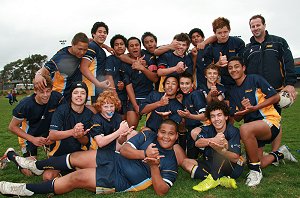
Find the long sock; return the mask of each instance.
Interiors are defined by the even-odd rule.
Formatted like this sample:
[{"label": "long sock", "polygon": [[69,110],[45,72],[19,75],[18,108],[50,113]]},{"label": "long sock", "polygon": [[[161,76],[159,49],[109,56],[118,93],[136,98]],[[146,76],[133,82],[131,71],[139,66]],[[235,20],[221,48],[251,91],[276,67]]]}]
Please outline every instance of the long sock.
[{"label": "long sock", "polygon": [[255,163],[249,163],[248,166],[249,169],[252,170],[256,171],[261,172],[260,163],[261,162],[257,162]]},{"label": "long sock", "polygon": [[277,151],[273,152],[268,153],[272,155],[273,155],[275,159],[274,158],[274,162],[278,162],[280,160],[284,158],[284,156],[281,152]]},{"label": "long sock", "polygon": [[43,183],[33,184],[26,184],[26,189],[27,189],[35,193],[36,194],[43,194],[54,193],[54,180],[48,180],[50,181],[41,182]]},{"label": "long sock", "polygon": [[203,179],[201,180],[205,179],[206,176],[209,175],[209,172],[207,171],[203,168],[201,170],[201,167],[195,165],[192,169],[191,174],[191,178],[198,179]]},{"label": "long sock", "polygon": [[70,163],[70,154],[65,155],[56,157],[50,157],[49,159],[38,161],[36,161],[36,167],[40,170],[48,169],[59,170],[63,171],[66,170],[72,170],[73,168]]}]

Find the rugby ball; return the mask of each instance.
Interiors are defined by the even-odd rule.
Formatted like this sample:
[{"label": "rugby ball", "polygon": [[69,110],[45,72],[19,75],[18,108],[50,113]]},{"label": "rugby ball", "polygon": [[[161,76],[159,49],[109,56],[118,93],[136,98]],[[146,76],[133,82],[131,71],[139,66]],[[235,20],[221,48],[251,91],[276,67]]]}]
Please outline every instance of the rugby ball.
[{"label": "rugby ball", "polygon": [[280,91],[282,92],[279,92],[280,100],[278,104],[279,107],[282,108],[286,108],[292,105],[293,104],[293,100],[290,96],[288,92],[284,91]]}]

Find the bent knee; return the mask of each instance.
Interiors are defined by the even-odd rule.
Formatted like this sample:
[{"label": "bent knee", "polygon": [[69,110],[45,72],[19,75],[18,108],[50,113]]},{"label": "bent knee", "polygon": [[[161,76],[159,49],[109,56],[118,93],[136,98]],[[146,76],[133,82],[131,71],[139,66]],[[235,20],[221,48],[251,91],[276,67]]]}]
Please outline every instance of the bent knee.
[{"label": "bent knee", "polygon": [[55,178],[59,177],[60,176],[60,172],[57,170],[48,170],[44,171],[44,172],[42,176],[43,177],[43,181],[47,181],[52,180]]}]

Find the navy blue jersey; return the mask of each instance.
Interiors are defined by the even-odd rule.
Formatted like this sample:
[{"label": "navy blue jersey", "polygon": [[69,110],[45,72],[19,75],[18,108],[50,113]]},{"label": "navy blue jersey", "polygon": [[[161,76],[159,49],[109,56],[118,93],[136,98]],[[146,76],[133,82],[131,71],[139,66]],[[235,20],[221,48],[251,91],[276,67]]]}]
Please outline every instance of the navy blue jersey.
[{"label": "navy blue jersey", "polygon": [[[240,155],[241,154],[240,135],[239,129],[228,123],[225,131],[223,132],[226,140],[228,141],[228,150],[231,152],[233,152]],[[212,138],[216,136],[218,134],[217,133],[213,125],[208,125],[210,126],[205,126],[201,127],[202,130],[198,136],[201,138]],[[209,160],[211,160],[213,155],[214,149],[208,146],[209,147],[205,147],[204,152],[205,157],[208,157]]]},{"label": "navy blue jersey", "polygon": [[[180,123],[182,118],[178,115],[177,110],[183,110],[183,107],[181,103],[175,98],[171,99],[169,99],[169,104],[164,106],[159,107],[147,115],[146,124],[147,127],[154,131],[157,131],[159,127],[163,120],[163,118],[154,111],[163,112],[171,111],[171,115],[169,115],[169,119],[173,120],[174,121],[178,124]],[[158,101],[163,97],[164,93],[153,91],[148,95],[146,99],[140,106],[140,111],[142,111],[146,105],[153,103]]]},{"label": "navy blue jersey", "polygon": [[[229,36],[228,42],[224,43],[218,43],[217,41],[209,45],[205,51],[204,57],[206,66],[212,63],[216,63],[219,61],[220,53],[221,52],[223,56],[226,55],[228,61],[231,57],[241,55],[243,54],[241,54],[245,47],[245,44],[243,40],[237,37],[233,37]],[[221,76],[221,83],[226,87],[230,87],[236,84],[235,83],[235,82],[231,77],[228,72],[228,71],[227,67],[222,67],[220,68]]]},{"label": "navy blue jersey", "polygon": [[204,75],[205,66],[206,66],[204,61],[204,57],[205,51],[207,48],[207,47],[203,50],[204,49],[199,49],[197,54],[196,63],[196,76],[197,88],[203,84],[207,83],[206,82],[205,73]]},{"label": "navy blue jersey", "polygon": [[[73,111],[69,104],[63,104],[65,105],[60,105],[54,113],[53,116],[50,127],[50,130],[57,131],[65,131],[71,129],[73,129],[76,124],[81,122],[84,126],[85,131],[86,130],[91,127],[90,120],[92,119],[93,113],[92,111],[85,107],[84,108],[83,112],[79,113]],[[80,151],[82,147],[81,143],[75,138],[73,137],[68,137],[68,138],[58,141],[50,145],[51,153],[50,151],[49,156],[60,156],[65,154],[72,153],[78,151]]]},{"label": "navy blue jersey", "polygon": [[[86,53],[83,58],[88,60],[92,63],[89,66],[90,73],[91,72],[94,76],[94,77],[101,81],[104,80],[105,70],[106,54],[104,50],[94,41],[91,41],[89,44],[88,49]],[[94,84],[90,81],[87,78],[83,77],[83,82],[85,82],[87,84],[89,92],[88,96],[95,96],[96,94],[96,88]]]},{"label": "navy blue jersey", "polygon": [[[117,113],[114,113],[113,117],[109,120],[105,119],[100,113],[96,113],[98,114],[93,115],[91,125],[92,123],[92,128],[90,132],[89,133],[92,138],[99,135],[104,136],[111,134],[117,130],[120,126],[120,124],[122,120],[121,116]],[[98,149],[106,149],[115,151],[116,149],[116,139],[110,143],[103,147]]]},{"label": "navy blue jersey", "polygon": [[82,75],[79,68],[80,67],[81,59],[70,53],[68,50],[69,47],[65,47],[60,50],[47,62],[46,63],[44,67],[49,71],[52,77],[53,85],[53,90],[59,92],[64,95],[65,99],[68,100],[70,96],[70,93],[69,93],[72,82],[77,81],[81,81],[82,79]]},{"label": "navy blue jersey", "polygon": [[[182,57],[175,55],[173,51],[169,51],[159,56],[159,57],[157,61],[158,69],[162,69],[174,67],[175,66],[181,61],[188,67],[186,70],[187,73],[193,74],[193,62],[192,55],[190,54],[186,55],[183,57]],[[160,80],[160,85],[159,90],[162,90],[163,88],[163,82],[165,78],[165,77],[162,76]],[[177,77],[180,75],[176,72],[172,72],[174,73],[168,74]]]},{"label": "navy blue jersey", "polygon": [[124,86],[123,90],[119,90],[117,86],[119,80],[120,81],[124,81],[124,78],[125,72],[122,66],[122,61],[114,55],[109,55],[111,56],[108,56],[106,61],[105,68],[106,75],[111,75],[114,81],[115,86],[118,96],[120,100],[127,100],[127,94],[126,89]]},{"label": "navy blue jersey", "polygon": [[[144,99],[150,92],[154,90],[153,82],[149,79],[140,71],[132,69],[131,65],[128,64],[123,62],[122,65],[125,71],[125,80],[124,78],[125,85],[127,85],[132,84],[136,99]],[[143,54],[145,55],[144,60],[146,61],[147,65],[148,66],[153,65],[155,64],[150,55],[148,54]]]},{"label": "navy blue jersey", "polygon": [[[205,84],[202,84],[196,88],[201,91],[202,91],[206,99],[207,97],[207,96],[211,89],[209,89],[207,85],[207,81],[206,80]],[[217,89],[223,97],[224,98],[225,98],[226,88],[225,89],[224,85],[217,83],[216,84]]]},{"label": "navy blue jersey", "polygon": [[21,128],[27,133],[31,135],[36,137],[40,136],[47,137],[49,133],[49,128],[51,120],[53,114],[56,109],[60,104],[65,103],[63,96],[59,93],[55,91],[52,91],[51,95],[47,104],[41,105],[36,102],[35,97],[37,95],[33,94],[25,98],[15,107],[13,111],[13,115],[16,119],[21,120],[23,120],[20,127]]},{"label": "navy blue jersey", "polygon": [[[136,160],[128,159],[118,154],[118,157],[116,166],[116,179],[115,183],[116,191],[135,191],[144,189],[151,185],[152,185],[150,167],[145,163],[140,160]],[[134,148],[140,150],[146,150],[150,143],[154,143],[158,149],[160,155],[164,155],[164,157],[160,159],[160,172],[163,179],[166,183],[168,185],[171,187],[174,183],[178,174],[177,162],[174,150],[168,150],[161,148],[157,140],[157,134],[151,131],[146,131],[139,133],[133,137],[127,142]]]},{"label": "navy blue jersey", "polygon": [[[183,94],[183,99],[182,103],[185,109],[190,110],[188,111],[192,114],[200,114],[205,112],[206,105],[206,101],[205,97],[201,91],[197,90],[193,90],[193,91],[187,94]],[[186,127],[190,130],[195,127],[202,125],[201,122],[202,121],[185,118],[186,124],[185,122]]]},{"label": "navy blue jersey", "polygon": [[[237,111],[243,108],[241,101],[245,98],[249,99],[252,106],[254,106],[262,102],[271,97],[277,93],[275,89],[262,77],[258,75],[254,74],[249,74],[251,75],[247,75],[243,82],[240,86],[235,85],[230,91],[229,98],[230,105],[231,111],[231,116]],[[246,123],[257,120],[264,120],[268,123],[273,124],[279,129],[280,121],[281,117],[276,110],[273,105],[268,106],[256,111],[244,115],[244,122]]]}]

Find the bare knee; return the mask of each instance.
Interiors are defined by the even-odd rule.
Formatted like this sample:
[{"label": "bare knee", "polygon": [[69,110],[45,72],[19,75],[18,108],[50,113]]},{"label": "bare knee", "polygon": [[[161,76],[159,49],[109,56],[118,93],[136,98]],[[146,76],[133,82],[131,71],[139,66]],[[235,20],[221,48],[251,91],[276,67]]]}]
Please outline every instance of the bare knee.
[{"label": "bare knee", "polygon": [[42,176],[43,177],[43,181],[53,180],[55,178],[59,177],[60,175],[59,173],[61,172],[57,170],[48,170],[44,171],[44,172]]},{"label": "bare knee", "polygon": [[198,165],[197,161],[193,159],[185,158],[182,163],[181,167],[186,171],[190,173],[191,173],[193,167],[197,165]]}]

